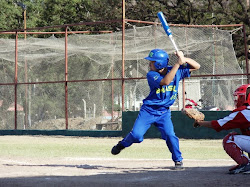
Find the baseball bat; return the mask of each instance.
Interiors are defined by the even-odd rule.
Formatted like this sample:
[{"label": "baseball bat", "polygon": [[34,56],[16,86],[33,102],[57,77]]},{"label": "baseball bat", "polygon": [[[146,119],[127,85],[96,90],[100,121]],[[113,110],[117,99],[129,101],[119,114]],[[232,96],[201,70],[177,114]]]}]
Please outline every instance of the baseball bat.
[{"label": "baseball bat", "polygon": [[157,15],[166,33],[170,39],[176,51],[178,51],[177,45],[176,45],[174,40],[173,37],[172,33],[168,24],[165,18],[163,13],[162,12],[158,12]]}]

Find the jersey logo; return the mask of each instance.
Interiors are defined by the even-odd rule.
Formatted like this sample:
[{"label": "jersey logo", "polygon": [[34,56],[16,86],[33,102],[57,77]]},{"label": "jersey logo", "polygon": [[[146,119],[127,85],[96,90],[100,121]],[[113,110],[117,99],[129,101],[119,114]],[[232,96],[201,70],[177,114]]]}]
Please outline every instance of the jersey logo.
[{"label": "jersey logo", "polygon": [[157,75],[153,77],[154,79],[154,81],[158,79],[160,77]]},{"label": "jersey logo", "polygon": [[170,100],[175,100],[177,98],[177,94],[175,94],[171,96]]},{"label": "jersey logo", "polygon": [[164,87],[166,88],[162,87],[160,90],[160,88],[156,89],[156,94],[159,94],[160,92],[164,93],[169,91],[172,92],[170,91],[177,92],[176,87],[177,86],[170,85],[168,86]]}]

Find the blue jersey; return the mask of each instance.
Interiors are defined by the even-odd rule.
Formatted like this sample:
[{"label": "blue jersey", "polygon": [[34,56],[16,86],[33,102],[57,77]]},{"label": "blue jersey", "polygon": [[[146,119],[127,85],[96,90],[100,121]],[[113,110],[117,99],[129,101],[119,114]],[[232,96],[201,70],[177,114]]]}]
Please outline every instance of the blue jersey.
[{"label": "blue jersey", "polygon": [[[147,109],[152,111],[159,110],[164,110],[168,108],[174,103],[176,98],[177,98],[178,91],[179,81],[185,78],[186,77],[190,77],[190,75],[189,66],[186,67],[180,66],[180,68],[178,69],[174,78],[170,84],[161,86],[160,84],[161,80],[166,76],[161,74],[155,71],[148,71],[147,76],[148,84],[150,88],[150,92],[148,96],[143,100],[143,106],[141,107],[146,107]],[[173,67],[168,67],[167,73],[169,73],[172,68]]]}]

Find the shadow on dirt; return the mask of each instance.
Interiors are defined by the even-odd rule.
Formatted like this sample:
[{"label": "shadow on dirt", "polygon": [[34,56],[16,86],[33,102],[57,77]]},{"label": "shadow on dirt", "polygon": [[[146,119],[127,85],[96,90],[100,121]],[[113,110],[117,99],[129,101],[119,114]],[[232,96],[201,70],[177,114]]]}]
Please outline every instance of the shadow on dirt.
[{"label": "shadow on dirt", "polygon": [[[92,187],[106,187],[119,186],[123,187],[125,186],[132,187],[136,186],[157,187],[179,186],[192,187],[201,186],[212,187],[221,186],[219,187],[228,186],[250,186],[249,174],[239,174],[233,175],[227,174],[228,167],[186,167],[182,170],[175,170],[171,167],[165,167],[161,168],[157,167],[151,168],[147,167],[129,168],[122,168],[97,165],[47,165],[21,165],[5,164],[5,166],[13,166],[44,167],[59,168],[63,167],[68,168],[72,167],[80,169],[79,176],[57,176],[49,175],[29,177],[0,178],[0,186],[8,187],[12,186],[29,187],[59,186],[62,187],[66,186],[75,187],[81,186]],[[97,174],[85,174],[89,170],[96,170]]]}]

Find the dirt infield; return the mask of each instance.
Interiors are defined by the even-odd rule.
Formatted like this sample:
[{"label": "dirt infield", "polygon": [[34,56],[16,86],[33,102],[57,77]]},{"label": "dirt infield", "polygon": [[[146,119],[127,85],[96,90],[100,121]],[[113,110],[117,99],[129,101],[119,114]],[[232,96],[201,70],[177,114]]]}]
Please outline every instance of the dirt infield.
[{"label": "dirt infield", "polygon": [[78,158],[66,157],[64,158],[42,159],[18,158],[0,157],[0,186],[8,187],[9,186],[21,186],[25,187],[42,186],[71,186],[103,187],[118,186],[138,186],[155,186],[159,187],[174,186],[183,186],[187,187],[204,186],[250,186],[249,174],[241,174],[233,175],[227,174],[228,169],[235,163],[230,160],[184,160],[185,169],[181,170],[173,170],[173,163],[171,160],[159,159],[152,160],[148,159],[134,159],[100,158]]}]

